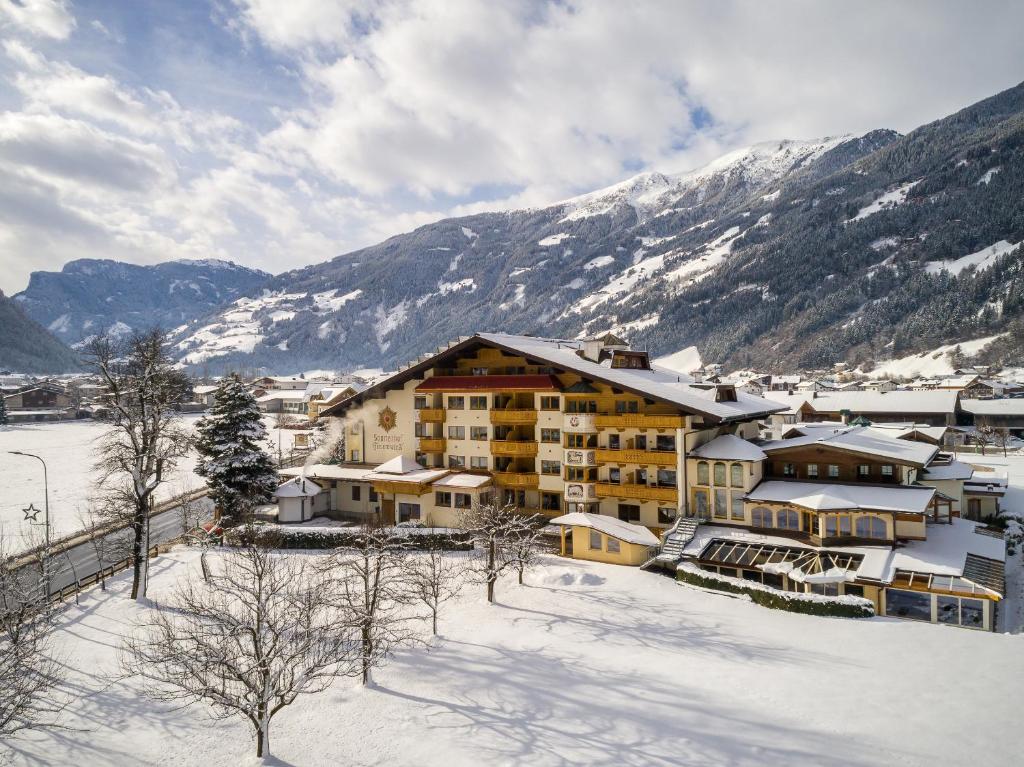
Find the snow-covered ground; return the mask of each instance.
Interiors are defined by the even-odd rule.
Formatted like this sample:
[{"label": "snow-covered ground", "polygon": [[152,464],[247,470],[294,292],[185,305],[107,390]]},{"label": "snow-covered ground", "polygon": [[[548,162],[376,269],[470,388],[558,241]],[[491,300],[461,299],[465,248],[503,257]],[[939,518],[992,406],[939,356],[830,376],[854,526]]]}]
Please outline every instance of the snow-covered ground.
[{"label": "snow-covered ground", "polygon": [[[498,605],[487,606],[480,587],[470,589],[440,617],[443,639],[401,652],[375,673],[375,686],[364,690],[345,678],[317,696],[303,698],[276,717],[270,740],[278,764],[429,765],[736,765],[945,765],[1018,763],[1024,740],[1018,719],[1024,698],[1019,676],[1024,638],[881,618],[862,620],[821,618],[770,610],[739,599],[678,584],[665,577],[631,568],[550,558],[519,587],[511,577],[498,583]],[[120,576],[110,592],[91,591],[68,609],[58,644],[75,687],[64,731],[32,734],[10,747],[13,764],[182,765],[253,763],[254,748],[248,726],[236,720],[213,722],[204,704],[185,710],[143,700],[134,680],[113,681],[119,640],[142,609],[125,598],[126,576]],[[155,561],[149,594],[157,600],[189,569],[196,578],[196,552],[179,550]],[[971,721],[964,711],[984,711],[983,722]]]},{"label": "snow-covered ground", "polygon": [[[41,510],[44,506],[42,466],[34,459],[7,454],[11,449],[39,455],[46,461],[49,481],[49,498],[53,536],[58,537],[72,533],[82,527],[81,517],[86,511],[96,477],[94,467],[99,439],[107,428],[103,423],[90,420],[14,425],[0,428],[0,532],[8,549],[24,547],[24,533],[28,527],[21,510],[31,503]],[[204,480],[193,473],[197,457],[193,453],[181,460],[174,474],[158,492],[158,498],[173,496],[203,486]],[[275,455],[278,437],[273,417],[264,418]],[[281,430],[282,451],[286,454],[292,450],[293,431]],[[183,416],[184,425],[191,430],[199,419],[199,415]]]},{"label": "snow-covered ground", "polygon": [[957,343],[943,345],[929,351],[880,362],[867,375],[872,378],[888,378],[901,377],[912,378],[920,376],[927,377],[953,376],[954,368],[949,355],[959,347],[962,354],[968,357],[975,355],[990,343],[1000,337],[1000,334]]}]

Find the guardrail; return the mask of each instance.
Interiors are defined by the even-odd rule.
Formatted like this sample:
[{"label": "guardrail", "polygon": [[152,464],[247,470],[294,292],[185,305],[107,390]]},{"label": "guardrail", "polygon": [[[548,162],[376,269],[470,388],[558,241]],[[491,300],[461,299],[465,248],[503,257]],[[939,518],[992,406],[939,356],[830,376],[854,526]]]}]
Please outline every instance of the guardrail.
[{"label": "guardrail", "polygon": [[[84,577],[50,594],[50,600],[62,601],[74,595],[77,603],[78,596],[84,588],[90,587],[102,582],[118,573],[131,567],[134,559],[128,557]],[[159,555],[161,549],[159,544],[148,549],[148,558],[152,559]]]}]

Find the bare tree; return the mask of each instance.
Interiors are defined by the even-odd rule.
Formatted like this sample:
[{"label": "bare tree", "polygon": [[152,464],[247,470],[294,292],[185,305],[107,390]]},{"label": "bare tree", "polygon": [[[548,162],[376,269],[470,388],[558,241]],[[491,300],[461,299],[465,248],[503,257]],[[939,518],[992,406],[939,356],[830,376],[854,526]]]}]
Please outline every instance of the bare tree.
[{"label": "bare tree", "polygon": [[413,642],[416,636],[412,626],[414,618],[406,609],[414,597],[407,580],[409,543],[407,538],[383,527],[366,525],[361,529],[350,547],[336,551],[327,564],[326,571],[332,573],[337,580],[338,605],[349,624],[354,628],[360,648],[358,652],[362,684],[370,684],[372,670],[382,664],[396,647]]},{"label": "bare tree", "polygon": [[495,503],[484,503],[475,505],[460,516],[459,526],[470,533],[478,555],[473,561],[473,568],[481,582],[486,585],[488,603],[493,603],[496,582],[502,573],[510,567],[518,567],[519,559],[516,553],[517,543],[535,527],[535,515],[530,516],[520,513],[513,503],[500,506]]},{"label": "bare tree", "polygon": [[1008,447],[1012,440],[1012,435],[1008,429],[1003,427],[998,428],[994,428],[992,434],[992,440],[995,445],[1002,449],[1003,455],[1006,458],[1008,451]]},{"label": "bare tree", "polygon": [[539,524],[532,524],[517,531],[511,536],[508,544],[504,550],[505,556],[511,559],[510,564],[517,572],[519,585],[523,585],[525,572],[536,566],[540,553],[538,541],[542,534],[542,529]]},{"label": "bare tree", "polygon": [[149,521],[155,491],[169,475],[177,460],[187,452],[190,440],[186,431],[179,426],[177,406],[188,398],[190,387],[187,377],[174,367],[166,351],[166,335],[158,328],[119,343],[104,335],[91,342],[86,349],[86,358],[107,387],[105,403],[107,407],[105,419],[112,427],[102,440],[97,467],[100,472],[98,484],[104,488],[108,503],[107,508],[132,529],[134,570],[131,595],[133,599],[145,598],[149,542]]},{"label": "bare tree", "polygon": [[58,693],[63,679],[60,663],[53,657],[50,639],[52,632],[54,615],[46,595],[46,578],[37,568],[11,556],[0,543],[0,737],[12,737],[24,731],[59,726],[57,718],[68,701]]},{"label": "bare tree", "polygon": [[976,441],[981,448],[981,453],[984,457],[986,453],[986,447],[995,441],[995,429],[990,425],[983,421],[976,426],[975,433],[975,437]]},{"label": "bare tree", "polygon": [[110,524],[111,519],[117,515],[99,506],[105,501],[101,496],[97,504],[90,505],[84,513],[79,513],[79,521],[82,532],[93,551],[98,567],[101,590],[106,591],[106,569],[119,562],[129,559],[132,555],[132,537],[130,532]]},{"label": "bare tree", "polygon": [[256,739],[257,757],[270,752],[270,726],[274,716],[300,696],[323,692],[337,677],[358,674],[358,646],[348,621],[339,620],[331,594],[332,581],[323,571],[310,565],[305,557],[278,553],[257,544],[229,551],[209,581],[189,579],[180,583],[166,604],[145,618],[123,645],[121,660],[124,670],[155,684],[145,686],[142,693],[154,699],[184,701],[187,706],[204,701],[212,705],[215,718],[241,717],[251,723]]},{"label": "bare tree", "polygon": [[443,605],[457,596],[463,587],[466,570],[466,557],[461,553],[445,550],[441,545],[430,545],[426,551],[412,558],[407,575],[409,585],[415,598],[426,606],[430,611],[433,636],[438,635],[438,616]]}]

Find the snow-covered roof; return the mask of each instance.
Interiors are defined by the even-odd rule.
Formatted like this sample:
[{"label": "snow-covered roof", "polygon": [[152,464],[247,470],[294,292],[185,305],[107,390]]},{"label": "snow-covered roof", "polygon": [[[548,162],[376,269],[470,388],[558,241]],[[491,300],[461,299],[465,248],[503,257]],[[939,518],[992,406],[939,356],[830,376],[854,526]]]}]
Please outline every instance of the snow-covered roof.
[{"label": "snow-covered roof", "polygon": [[362,480],[372,471],[364,467],[349,467],[330,464],[312,464],[307,466],[282,469],[278,473],[283,476],[306,476],[315,479],[324,479],[358,481]]},{"label": "snow-covered roof", "polygon": [[766,454],[756,445],[749,441],[731,434],[725,434],[717,437],[692,451],[690,455],[694,457],[721,460],[746,461],[758,461],[766,458]]},{"label": "snow-covered roof", "polygon": [[575,512],[551,519],[549,524],[573,527],[582,527],[594,529],[620,540],[637,545],[652,546],[658,545],[659,539],[647,528],[629,523],[606,515],[580,512]]},{"label": "snow-covered roof", "polygon": [[416,484],[430,483],[439,478],[449,473],[447,469],[426,469],[413,459],[403,455],[399,455],[381,464],[363,477],[367,480],[371,480],[395,482],[406,482]]},{"label": "snow-covered roof", "polygon": [[746,496],[749,501],[761,502],[787,503],[819,511],[857,509],[925,514],[936,490],[929,487],[904,486],[855,485],[777,480],[769,480],[762,482]]},{"label": "snow-covered roof", "polygon": [[[211,393],[217,390],[218,387],[215,385],[200,385],[192,387],[194,394],[199,395],[203,395]],[[107,388],[97,386],[95,388]],[[80,388],[86,388],[85,386]]]},{"label": "snow-covered roof", "polygon": [[1024,398],[1004,398],[1002,399],[966,399],[961,401],[961,406],[964,411],[977,415],[1001,415],[1024,416]]},{"label": "snow-covered roof", "polygon": [[847,426],[817,428],[802,426],[803,435],[764,443],[761,446],[765,453],[771,454],[780,450],[811,445],[820,445],[856,454],[889,459],[919,466],[926,466],[938,452],[938,446],[914,441],[892,438],[869,427]]},{"label": "snow-covered roof", "polygon": [[274,494],[277,498],[311,497],[319,494],[323,490],[320,486],[302,475],[289,480],[278,487]]},{"label": "snow-covered roof", "polygon": [[303,389],[295,389],[293,390],[272,390],[257,398],[257,402],[267,402],[277,400],[303,400],[305,393]]},{"label": "snow-covered roof", "polygon": [[935,414],[946,414],[954,412],[959,394],[957,390],[908,391],[898,390],[889,392],[871,391],[850,391],[818,392],[816,397],[804,392],[790,395],[783,392],[766,392],[764,397],[796,409],[806,402],[814,411],[831,413],[847,410],[852,413]]},{"label": "snow-covered roof", "polygon": [[954,460],[947,464],[932,465],[926,468],[923,473],[922,479],[927,480],[965,480],[970,478],[974,472],[973,468],[967,464]]},{"label": "snow-covered roof", "polygon": [[465,473],[453,473],[441,478],[433,483],[433,487],[474,488],[478,488],[489,484],[491,480],[490,476],[485,475]]}]

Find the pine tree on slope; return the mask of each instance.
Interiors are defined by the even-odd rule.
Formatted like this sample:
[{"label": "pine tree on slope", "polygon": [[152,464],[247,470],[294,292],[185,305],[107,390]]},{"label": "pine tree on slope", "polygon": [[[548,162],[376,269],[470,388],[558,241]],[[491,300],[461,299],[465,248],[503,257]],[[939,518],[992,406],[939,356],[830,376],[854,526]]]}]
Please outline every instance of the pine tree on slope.
[{"label": "pine tree on slope", "polygon": [[255,506],[268,500],[278,483],[271,457],[260,447],[268,436],[255,398],[243,385],[237,375],[226,376],[217,388],[212,412],[198,423],[196,447],[200,457],[196,472],[207,479],[212,499],[220,510],[223,522],[227,524],[239,524]]}]

